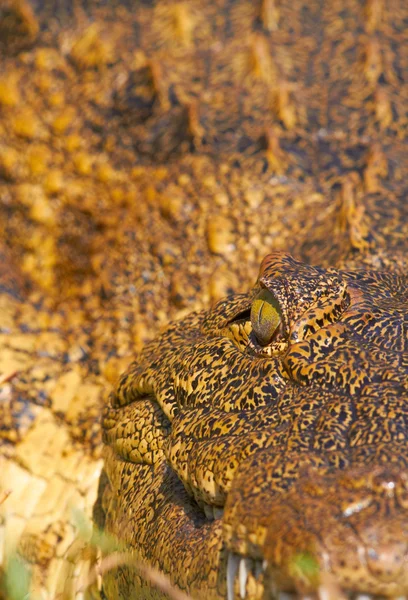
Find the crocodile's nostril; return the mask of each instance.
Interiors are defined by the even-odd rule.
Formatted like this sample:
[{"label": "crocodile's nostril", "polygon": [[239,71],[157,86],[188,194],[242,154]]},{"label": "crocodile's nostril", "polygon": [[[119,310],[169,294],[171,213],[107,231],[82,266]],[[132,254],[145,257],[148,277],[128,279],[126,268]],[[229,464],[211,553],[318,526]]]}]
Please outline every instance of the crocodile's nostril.
[{"label": "crocodile's nostril", "polygon": [[399,580],[405,565],[408,552],[408,544],[396,544],[390,543],[387,545],[382,545],[380,550],[369,547],[366,552],[367,567],[373,576],[378,580],[385,583]]}]

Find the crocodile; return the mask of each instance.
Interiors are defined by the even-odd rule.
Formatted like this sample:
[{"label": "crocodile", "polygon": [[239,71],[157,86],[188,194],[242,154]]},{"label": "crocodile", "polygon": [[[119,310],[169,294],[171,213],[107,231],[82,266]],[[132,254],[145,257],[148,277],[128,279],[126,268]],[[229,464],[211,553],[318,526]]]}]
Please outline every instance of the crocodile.
[{"label": "crocodile", "polygon": [[[105,530],[121,538],[142,557],[170,575],[177,585],[197,598],[274,598],[297,593],[304,597],[406,598],[408,588],[407,343],[406,335],[408,282],[405,268],[352,270],[312,267],[282,252],[271,253],[263,260],[256,286],[248,293],[227,297],[208,311],[198,312],[172,325],[160,338],[149,344],[121,379],[104,413],[105,463],[101,494]],[[124,568],[104,582],[108,598],[149,597]],[[336,582],[336,592],[328,593],[327,576]],[[302,561],[314,567],[301,569]]]},{"label": "crocodile", "polygon": [[[95,559],[78,536],[72,506],[89,514],[94,504],[97,523],[119,538],[138,556],[167,573],[177,586],[198,598],[253,597],[292,594],[406,596],[404,507],[405,287],[407,223],[406,194],[407,9],[403,0],[388,5],[381,0],[342,3],[253,1],[77,2],[6,0],[0,4],[0,74],[1,388],[0,524],[5,572],[14,552],[32,566],[32,591],[47,598],[74,596],[84,586],[80,576]],[[122,565],[102,582],[105,596],[155,598],[161,594],[131,568]],[[123,370],[126,374],[108,402],[107,392]],[[250,293],[256,269],[265,255],[258,281]],[[181,319],[158,338],[153,338],[173,319]],[[274,380],[262,391],[265,372]],[[143,352],[127,372],[135,351]]]}]

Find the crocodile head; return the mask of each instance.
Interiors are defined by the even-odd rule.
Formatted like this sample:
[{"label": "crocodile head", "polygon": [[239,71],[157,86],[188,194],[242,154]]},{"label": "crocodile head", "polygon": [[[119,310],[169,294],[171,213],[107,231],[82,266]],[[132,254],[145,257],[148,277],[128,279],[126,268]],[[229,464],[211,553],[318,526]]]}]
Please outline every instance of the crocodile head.
[{"label": "crocodile head", "polygon": [[[169,574],[174,582],[197,598],[287,598],[292,594],[312,598],[406,597],[408,593],[408,518],[407,385],[408,359],[407,318],[408,280],[402,271],[348,270],[314,268],[278,251],[264,259],[255,287],[248,293],[226,298],[207,312],[196,313],[175,324],[149,345],[122,377],[104,415],[105,467],[102,501],[106,529],[124,541],[138,555]],[[124,567],[104,584],[108,597],[156,597],[135,574]]]}]

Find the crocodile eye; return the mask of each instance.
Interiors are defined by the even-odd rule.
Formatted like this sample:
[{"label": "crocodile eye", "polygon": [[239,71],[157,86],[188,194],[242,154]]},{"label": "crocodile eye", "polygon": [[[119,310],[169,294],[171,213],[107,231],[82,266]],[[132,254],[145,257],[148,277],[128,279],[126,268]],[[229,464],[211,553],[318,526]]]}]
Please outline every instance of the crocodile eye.
[{"label": "crocodile eye", "polygon": [[266,289],[263,289],[256,297],[252,303],[251,314],[251,320],[252,328],[259,342],[262,346],[266,346],[271,340],[281,321],[279,305],[273,294]]}]

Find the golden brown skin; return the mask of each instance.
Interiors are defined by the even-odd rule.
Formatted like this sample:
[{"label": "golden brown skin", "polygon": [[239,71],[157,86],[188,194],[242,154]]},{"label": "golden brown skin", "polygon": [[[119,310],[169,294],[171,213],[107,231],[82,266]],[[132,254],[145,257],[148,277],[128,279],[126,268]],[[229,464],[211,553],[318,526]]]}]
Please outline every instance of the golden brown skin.
[{"label": "golden brown skin", "polygon": [[[106,450],[105,471],[109,481],[102,498],[108,531],[122,537],[136,552],[170,574],[173,580],[196,597],[225,597],[225,559],[227,552],[268,563],[263,576],[247,579],[246,595],[250,598],[271,596],[278,590],[310,593],[321,585],[327,572],[343,590],[390,597],[407,595],[408,588],[408,552],[407,387],[408,358],[406,333],[408,281],[403,271],[344,270],[313,268],[279,252],[265,258],[255,290],[222,301],[209,311],[198,313],[172,325],[165,334],[149,344],[122,378],[104,416]],[[271,291],[281,307],[282,327],[280,338],[262,347],[251,330],[249,309],[261,286]],[[116,575],[105,583],[109,597],[125,596],[129,586]],[[312,577],[295,568],[298,556],[308,555],[319,567]],[[209,507],[224,507],[224,515],[212,523],[205,519]]]},{"label": "golden brown skin", "polygon": [[[397,270],[405,265],[407,229],[406,187],[407,73],[406,3],[364,2],[212,2],[68,3],[7,0],[0,5],[1,70],[0,85],[0,232],[8,253],[1,299],[2,397],[2,489],[13,488],[13,515],[18,525],[13,540],[22,555],[40,568],[39,581],[52,597],[58,585],[46,578],[63,559],[58,544],[70,530],[69,501],[93,503],[100,450],[99,408],[107,388],[131,360],[132,356],[168,322],[232,293],[249,289],[261,258],[273,249],[288,252],[309,264],[350,269]],[[182,488],[182,462],[174,458],[171,471],[161,461],[174,430],[150,400],[106,417],[107,439],[118,452],[147,464],[120,463],[108,450],[107,471],[124,476],[111,485],[127,487],[120,504],[106,493],[107,520],[123,523],[120,533],[184,586],[207,598],[225,596],[225,551],[220,552],[222,535],[238,553],[233,537],[244,517],[238,510],[249,484],[244,480],[231,489],[223,534],[220,520],[210,524]],[[150,526],[135,527],[124,510],[134,494],[143,493],[150,490],[138,521]],[[143,585],[143,598],[155,593],[123,569],[121,577],[105,584],[107,592],[121,586],[126,598],[133,583]],[[185,326],[186,361],[197,334],[205,346],[209,329],[197,330],[200,317],[192,317]],[[287,368],[294,382],[309,376],[307,352],[302,362],[281,368],[285,385]],[[214,351],[242,335],[240,326],[214,337]],[[288,561],[268,542],[268,561],[278,563],[284,580]],[[296,321],[305,289],[300,287],[290,302],[291,318]],[[302,481],[291,487],[294,507],[298,498],[318,493],[304,488]],[[160,340],[151,346],[158,361],[166,345]],[[142,413],[140,434],[131,427],[140,406]],[[325,490],[339,485],[328,476],[319,484]],[[286,357],[285,338],[274,341]],[[299,524],[296,535],[306,543],[307,535]],[[225,493],[230,480],[219,467]],[[65,497],[63,515],[48,508],[59,506]],[[121,432],[121,423],[129,418],[129,429]],[[37,502],[26,502],[29,488]],[[207,497],[200,483],[197,498]],[[324,415],[329,432],[335,425]],[[129,449],[129,430],[136,439]],[[49,523],[43,515],[46,498]],[[169,383],[178,375],[166,373]]]}]

